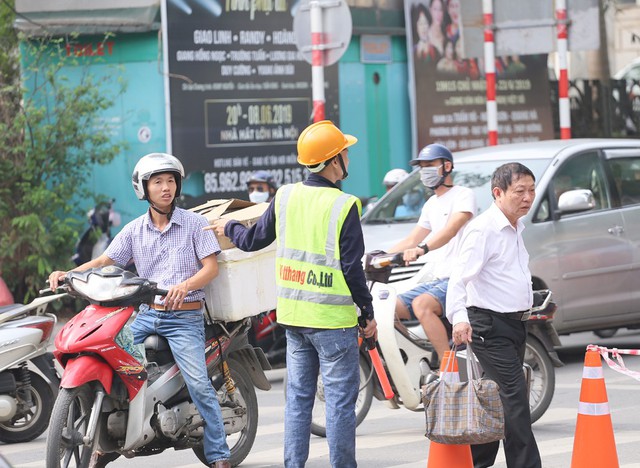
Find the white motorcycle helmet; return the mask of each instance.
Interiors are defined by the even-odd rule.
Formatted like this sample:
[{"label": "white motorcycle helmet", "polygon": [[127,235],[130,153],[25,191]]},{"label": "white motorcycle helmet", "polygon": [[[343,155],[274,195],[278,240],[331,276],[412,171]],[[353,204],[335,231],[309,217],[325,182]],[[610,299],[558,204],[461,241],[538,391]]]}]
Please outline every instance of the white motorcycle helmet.
[{"label": "white motorcycle helmet", "polygon": [[184,168],[181,162],[174,156],[164,153],[151,153],[142,157],[136,165],[132,174],[132,182],[133,188],[139,200],[147,200],[148,198],[146,182],[155,174],[170,172],[176,173],[176,191],[175,198],[179,198],[181,191],[181,184],[182,180],[185,176]]},{"label": "white motorcycle helmet", "polygon": [[400,182],[408,176],[408,172],[403,169],[397,168],[391,170],[387,172],[383,179],[383,183],[386,187],[390,188],[394,186]]}]

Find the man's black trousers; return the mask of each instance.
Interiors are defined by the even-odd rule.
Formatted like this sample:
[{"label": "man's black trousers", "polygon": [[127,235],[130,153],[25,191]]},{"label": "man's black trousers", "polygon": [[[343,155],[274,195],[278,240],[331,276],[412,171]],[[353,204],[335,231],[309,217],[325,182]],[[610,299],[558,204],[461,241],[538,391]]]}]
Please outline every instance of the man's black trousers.
[{"label": "man's black trousers", "polygon": [[[524,358],[527,332],[527,323],[490,312],[469,308],[469,319],[472,330],[472,347],[487,377],[497,382],[500,388],[500,394],[504,409],[505,419],[505,435],[504,444],[507,466],[511,468],[541,468],[541,460],[535,439],[532,431],[527,386],[522,367]],[[499,448],[499,442],[471,446],[475,468],[489,467],[493,465]]]}]

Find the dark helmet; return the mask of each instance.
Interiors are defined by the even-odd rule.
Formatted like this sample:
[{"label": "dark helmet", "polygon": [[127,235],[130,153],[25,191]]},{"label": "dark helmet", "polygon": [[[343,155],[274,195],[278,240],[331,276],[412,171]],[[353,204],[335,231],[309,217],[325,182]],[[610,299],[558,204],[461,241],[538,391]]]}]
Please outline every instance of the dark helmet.
[{"label": "dark helmet", "polygon": [[430,161],[435,160],[442,159],[450,161],[453,166],[453,156],[449,149],[444,146],[440,144],[431,144],[426,146],[419,152],[418,157],[410,161],[410,165],[414,166],[419,165],[420,161]]},{"label": "dark helmet", "polygon": [[274,178],[268,171],[264,170],[258,170],[252,174],[250,178],[246,180],[247,186],[253,182],[260,182],[267,183],[273,190],[277,190],[276,182]]}]

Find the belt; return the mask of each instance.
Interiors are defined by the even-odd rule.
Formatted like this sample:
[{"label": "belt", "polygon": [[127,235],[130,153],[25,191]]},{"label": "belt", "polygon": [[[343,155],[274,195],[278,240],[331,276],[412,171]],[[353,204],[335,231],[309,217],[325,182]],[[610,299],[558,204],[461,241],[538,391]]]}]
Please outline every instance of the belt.
[{"label": "belt", "polygon": [[147,305],[157,311],[170,311],[175,310],[182,311],[193,310],[197,310],[202,309],[203,305],[202,301],[197,301],[193,302],[185,302],[179,307],[174,307],[168,308],[164,305],[152,303]]},{"label": "belt", "polygon": [[498,312],[488,309],[472,306],[468,308],[473,311],[483,312],[496,315],[502,316],[513,320],[524,321],[528,321],[531,315],[531,311],[530,310],[514,312]]}]

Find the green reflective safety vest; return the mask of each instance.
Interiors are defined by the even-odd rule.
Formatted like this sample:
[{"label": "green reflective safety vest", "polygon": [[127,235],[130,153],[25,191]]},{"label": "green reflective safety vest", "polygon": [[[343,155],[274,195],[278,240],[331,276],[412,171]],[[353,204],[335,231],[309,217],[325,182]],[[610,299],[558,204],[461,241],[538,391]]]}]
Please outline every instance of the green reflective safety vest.
[{"label": "green reflective safety vest", "polygon": [[358,199],[335,188],[313,187],[298,183],[283,186],[276,193],[275,202],[277,250],[276,254],[277,320],[280,324],[303,327],[330,329],[352,327],[357,324],[357,312],[348,286],[341,269],[339,240],[342,227],[347,215],[355,203],[361,213],[361,205]]}]

